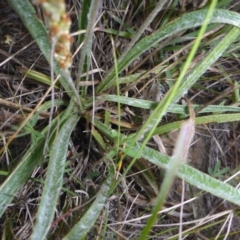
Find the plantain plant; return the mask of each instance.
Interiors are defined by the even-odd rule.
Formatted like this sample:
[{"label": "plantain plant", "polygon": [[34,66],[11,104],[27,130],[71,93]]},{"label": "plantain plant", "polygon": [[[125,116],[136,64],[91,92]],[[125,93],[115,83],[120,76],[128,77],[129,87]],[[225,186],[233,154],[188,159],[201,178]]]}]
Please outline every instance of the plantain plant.
[{"label": "plantain plant", "polygon": [[[200,189],[232,203],[240,206],[240,191],[229,184],[214,178],[188,165],[186,161],[181,161],[181,155],[189,150],[190,142],[186,147],[180,144],[191,136],[188,128],[184,132],[184,136],[176,147],[175,155],[171,157],[152,148],[148,144],[152,137],[179,129],[187,123],[190,110],[195,110],[195,117],[189,117],[193,122],[191,126],[216,122],[235,122],[240,120],[240,108],[233,106],[225,106],[211,104],[201,109],[200,105],[190,103],[189,107],[179,104],[179,100],[202,78],[209,68],[221,58],[230,54],[239,46],[240,22],[240,13],[224,9],[228,6],[227,1],[212,1],[200,9],[187,12],[175,16],[171,6],[176,6],[178,1],[160,1],[156,4],[152,0],[148,10],[149,14],[141,28],[137,32],[123,21],[115,16],[116,21],[127,30],[123,33],[112,28],[98,29],[95,25],[100,17],[99,12],[104,2],[98,0],[86,1],[81,1],[82,10],[79,14],[78,29],[83,34],[78,37],[77,44],[82,46],[79,52],[76,78],[73,82],[71,71],[72,63],[70,27],[70,20],[67,16],[64,1],[39,1],[49,19],[50,25],[50,33],[44,24],[39,20],[32,4],[27,0],[18,1],[14,0],[8,0],[8,4],[14,9],[35,41],[48,62],[51,69],[51,76],[45,76],[30,70],[24,72],[36,81],[40,81],[49,86],[52,91],[61,89],[66,96],[64,101],[60,99],[42,100],[28,116],[16,132],[20,134],[31,125],[30,135],[37,136],[16,167],[8,175],[0,187],[0,214],[4,217],[15,195],[29,181],[38,181],[30,178],[33,171],[44,163],[47,167],[46,175],[41,183],[42,191],[37,213],[33,218],[33,225],[30,239],[39,240],[58,236],[62,239],[85,239],[92,231],[94,225],[101,225],[97,234],[100,239],[107,239],[104,235],[107,227],[107,210],[108,199],[117,193],[119,185],[135,165],[143,172],[147,166],[141,164],[139,159],[145,159],[152,165],[166,170],[165,180],[160,191],[156,181],[150,172],[143,173],[143,177],[154,190],[156,197],[155,205],[152,209],[151,216],[137,239],[150,239],[150,233],[157,218],[158,211],[162,208],[175,176]],[[62,191],[67,192],[65,185],[66,167],[69,143],[75,127],[82,119],[91,124],[91,134],[98,147],[102,157],[99,161],[106,165],[106,174],[102,176],[102,182],[98,191],[94,193],[93,200],[89,202],[79,216],[74,215],[72,210],[64,210],[69,213],[66,219],[73,213],[72,220],[59,236],[57,228],[52,228],[57,206],[60,204],[60,196]],[[182,62],[177,62],[179,70],[175,82],[169,82],[167,91],[160,101],[139,99],[134,96],[121,96],[124,88],[133,86],[143,79],[149,78],[154,73],[157,77],[170,72],[167,62],[161,61],[150,69],[126,74],[128,68],[134,67],[134,62],[146,53],[155,49],[162,55],[161,45],[165,40],[170,41],[166,46],[170,49],[179,46],[181,39],[176,37],[180,32],[186,38],[195,39],[188,44],[189,53]],[[91,73],[92,57],[92,44],[96,37],[95,32],[99,29],[109,35],[112,40],[113,58],[112,67],[104,69],[103,78],[96,87]],[[121,117],[123,106],[149,112],[146,120],[142,121],[136,130],[129,132],[124,131],[124,122]],[[56,106],[60,106],[63,110],[57,115],[53,115],[46,127],[38,133],[31,129],[37,125],[36,120],[39,115],[48,109],[52,110]],[[106,111],[103,121],[94,110],[98,107],[106,103],[117,106],[118,119],[114,121],[110,116],[110,112]],[[117,35],[131,37],[128,47],[121,54],[116,48],[113,36]],[[164,123],[163,118],[169,114],[180,115],[181,119],[174,120],[170,123]],[[204,42],[205,35],[217,28],[216,37]],[[152,22],[157,26],[147,37],[143,34]],[[200,60],[193,64],[196,55],[204,48]],[[9,138],[1,153],[6,150],[13,138]],[[99,224],[99,217],[105,215],[104,225]],[[129,161],[127,167],[122,170],[122,165],[125,161]],[[121,1],[121,7],[127,7],[126,1]],[[165,12],[165,4],[170,4],[169,10]],[[159,13],[164,15],[163,19],[159,21]],[[54,82],[56,76],[60,76],[58,83]],[[233,90],[238,94],[238,84]],[[57,227],[63,227],[60,220]],[[59,24],[64,18],[65,24]],[[89,97],[89,90],[93,95]],[[67,177],[74,177],[71,173]],[[75,171],[70,168],[70,172]],[[92,85],[88,86],[89,81]]]}]

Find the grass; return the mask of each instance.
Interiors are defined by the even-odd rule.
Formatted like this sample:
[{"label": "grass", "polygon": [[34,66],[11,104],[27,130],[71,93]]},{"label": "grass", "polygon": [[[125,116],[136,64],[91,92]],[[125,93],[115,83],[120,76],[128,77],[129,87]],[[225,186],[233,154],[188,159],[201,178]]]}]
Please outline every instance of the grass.
[{"label": "grass", "polygon": [[[238,56],[240,25],[239,4],[231,1],[212,1],[201,6],[184,5],[179,1],[148,1],[75,1],[62,2],[46,1],[40,4],[33,5],[27,0],[20,1],[8,0],[9,6],[13,8],[15,16],[21,19],[20,41],[3,41],[0,63],[6,91],[2,93],[1,102],[4,107],[2,121],[0,206],[2,239],[192,239],[229,239],[239,236],[238,209],[240,202],[240,193],[238,189],[238,137],[240,113],[239,103]],[[24,38],[21,34],[31,35],[36,44],[33,52],[28,39],[24,41],[24,46],[17,54],[16,49]],[[17,74],[21,75],[18,87],[5,81]],[[15,68],[11,67],[13,62],[19,65]],[[19,24],[12,18],[13,26]],[[7,52],[13,49],[9,59]],[[25,62],[20,53],[25,53]]]}]

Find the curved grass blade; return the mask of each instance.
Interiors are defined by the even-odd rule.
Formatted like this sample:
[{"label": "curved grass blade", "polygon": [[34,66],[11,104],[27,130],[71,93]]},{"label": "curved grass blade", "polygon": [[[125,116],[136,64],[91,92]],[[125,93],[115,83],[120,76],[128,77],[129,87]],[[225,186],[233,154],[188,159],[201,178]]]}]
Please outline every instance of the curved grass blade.
[{"label": "curved grass blade", "polygon": [[[119,96],[117,99],[117,95],[104,95],[99,97],[95,99],[100,101],[102,100],[104,101],[119,102],[126,105],[143,109],[153,110],[157,107],[158,103],[152,101],[134,98],[127,97],[123,96]],[[198,112],[203,113],[211,113],[230,112],[240,112],[240,107],[225,106],[219,105],[210,105]],[[182,114],[186,114],[187,112],[187,106],[172,103],[167,110],[167,112],[171,113]],[[197,109],[201,106],[199,105],[193,105],[193,109]],[[88,106],[88,105],[89,104],[85,105]]]},{"label": "curved grass blade", "polygon": [[[231,122],[240,121],[240,116],[239,112],[238,114],[232,113],[234,114],[221,114],[206,116],[201,117],[197,117],[195,120],[195,124],[197,125],[211,123],[218,123]],[[156,128],[152,135],[152,136],[161,134],[172,131],[173,130],[179,129],[184,121],[178,121],[171,123],[163,125],[163,126]]]},{"label": "curved grass blade", "polygon": [[95,200],[91,206],[81,219],[73,228],[63,239],[64,240],[78,240],[85,239],[85,237],[96,221],[98,217],[105,205],[106,200],[107,200],[110,189],[111,186],[114,178],[114,172],[112,168],[111,168],[109,172],[109,175],[105,183],[103,183],[99,192],[97,195]]},{"label": "curved grass blade", "polygon": [[233,27],[224,37],[213,50],[209,52],[206,57],[203,58],[184,78],[181,85],[176,92],[172,101],[175,102],[179,100],[183,95],[183,93],[187,91],[206,71],[215,61],[221,57],[235,39],[239,36],[240,32],[240,28],[238,27]]},{"label": "curved grass blade", "polygon": [[[45,102],[39,107],[37,112],[42,112],[46,111],[46,110],[51,108],[52,104],[52,102],[51,101],[47,101]],[[65,106],[69,106],[67,105],[70,104],[65,101],[61,99],[55,99],[54,103],[54,107]]]},{"label": "curved grass blade", "polygon": [[50,153],[49,165],[48,166],[46,178],[40,205],[38,211],[37,218],[31,238],[32,240],[36,240],[45,239],[47,233],[50,228],[58,198],[62,185],[64,169],[67,152],[68,146],[68,141],[70,137],[72,131],[78,121],[80,117],[76,114],[73,114],[62,126],[52,147]]},{"label": "curved grass blade", "polygon": [[[161,66],[156,70],[154,72],[154,70],[150,72],[148,71],[142,71],[141,73],[137,73],[122,77],[118,77],[119,85],[124,84],[136,82],[138,80],[139,80],[143,75],[145,79],[146,78],[150,76],[150,73],[153,73],[158,74],[164,67],[165,66]],[[117,84],[113,82],[112,82],[110,83],[109,83],[108,87],[110,88],[115,86]]]},{"label": "curved grass blade", "polygon": [[[228,184],[211,177],[208,175],[186,164],[181,164],[177,171],[176,175],[187,182],[198,188],[208,192],[216,196],[240,206],[240,190],[234,188]],[[157,151],[145,146],[142,147],[140,143],[135,143],[130,150],[122,149],[125,153],[134,158],[141,149],[139,156],[147,160],[153,164],[162,168],[169,170],[171,169],[170,159],[171,158]],[[128,142],[126,146],[131,146]]]},{"label": "curved grass blade", "polygon": [[47,31],[45,27],[41,21],[37,18],[35,10],[31,4],[26,0],[19,1],[15,0],[8,0],[9,5],[13,8],[21,19],[23,23],[26,27],[37,43],[40,49],[47,60],[51,59],[50,58],[51,45],[47,34]]},{"label": "curved grass blade", "polygon": [[126,55],[129,51],[139,39],[143,33],[147,28],[156,16],[163,8],[167,1],[165,0],[161,0],[156,3],[155,7],[145,20],[141,25],[137,32],[136,33],[133,37],[133,38],[127,46],[124,51],[121,55],[119,59],[120,62]]},{"label": "curved grass blade", "polygon": [[28,179],[32,173],[34,169],[43,159],[43,151],[45,142],[45,138],[40,139],[42,140],[39,139],[38,143],[31,147],[24,156],[19,164],[8,177],[0,187],[0,215],[1,217],[7,207],[12,201],[15,195]]},{"label": "curved grass blade", "polygon": [[[199,171],[192,167],[185,164],[181,164],[177,172],[177,176],[183,179],[189,183],[201,189],[209,192],[216,196],[227,200],[240,206],[240,191],[227,184],[215,179],[204,173]],[[143,151],[139,154],[139,158],[143,158],[155,165],[165,169],[170,169],[169,157],[159,152],[148,147],[142,147],[142,144],[138,143],[134,143],[132,146],[132,142],[129,138],[129,140],[126,144],[126,148],[120,149],[129,156],[133,158],[140,152],[140,148]],[[231,118],[233,122],[234,121],[240,121],[240,114],[224,114],[222,115],[210,116],[198,118],[202,121],[195,119],[195,124],[210,121],[210,120],[218,122],[218,121],[223,122],[230,121]],[[98,120],[95,120],[95,124],[103,133],[106,126]],[[167,131],[163,127],[161,133],[167,132],[177,128],[167,128]],[[178,124],[178,129],[182,125],[183,121],[179,121]],[[114,138],[113,133],[111,135],[111,131],[108,131],[110,138]],[[122,134],[122,139],[126,139]],[[131,149],[127,150],[130,145]]]},{"label": "curved grass blade", "polygon": [[[139,56],[146,51],[152,47],[156,46],[159,42],[168,37],[173,35],[178,32],[191,28],[195,28],[201,26],[207,15],[208,10],[201,10],[188,13],[177,19],[171,22],[149,36],[144,38],[131,49],[122,61],[118,62],[118,69],[119,73],[128,66]],[[239,27],[240,25],[240,14],[226,10],[218,9],[214,10],[210,23],[221,23],[230,24]],[[100,85],[98,86],[97,91],[100,92],[109,88],[110,81],[114,81],[115,75],[114,69],[112,69]]]}]

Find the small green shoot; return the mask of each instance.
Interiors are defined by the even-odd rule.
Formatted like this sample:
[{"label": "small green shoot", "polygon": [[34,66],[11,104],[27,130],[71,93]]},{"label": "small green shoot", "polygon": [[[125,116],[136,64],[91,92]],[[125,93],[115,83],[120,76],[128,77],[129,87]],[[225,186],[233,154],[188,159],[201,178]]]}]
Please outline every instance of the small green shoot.
[{"label": "small green shoot", "polygon": [[210,176],[217,178],[221,178],[221,177],[226,174],[231,170],[229,169],[231,168],[227,167],[221,169],[221,162],[218,160],[214,167],[215,168],[208,168],[208,172]]}]

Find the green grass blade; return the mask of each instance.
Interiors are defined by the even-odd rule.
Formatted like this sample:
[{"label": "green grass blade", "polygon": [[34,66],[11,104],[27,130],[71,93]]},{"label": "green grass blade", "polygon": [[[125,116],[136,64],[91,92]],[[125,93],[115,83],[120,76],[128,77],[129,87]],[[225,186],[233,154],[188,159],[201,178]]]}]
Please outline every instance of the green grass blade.
[{"label": "green grass blade", "polygon": [[[150,73],[153,73],[158,74],[164,67],[165,66],[160,66],[159,68],[150,72],[151,71],[142,71],[141,73],[137,73],[122,77],[119,77],[119,83],[120,85],[123,84],[136,82],[138,80],[142,78],[143,75],[145,79],[146,77],[147,79],[150,75]],[[109,88],[111,87],[113,87],[117,84],[114,82],[112,82],[108,84]]]},{"label": "green grass blade", "polygon": [[[222,114],[206,116],[201,117],[197,117],[195,120],[195,124],[197,125],[211,123],[215,122],[220,123],[229,122],[233,122],[240,121],[240,114],[232,113],[234,114]],[[152,136],[161,134],[169,132],[173,130],[179,129],[184,121],[178,121],[171,123],[163,125],[163,126],[156,128],[152,135]]]},{"label": "green grass blade", "polygon": [[31,147],[24,156],[19,164],[12,172],[5,181],[1,184],[0,191],[0,215],[1,217],[7,207],[12,201],[15,195],[19,190],[25,183],[31,175],[35,167],[40,163],[43,158],[43,152],[45,141],[45,139],[41,139],[36,145]]},{"label": "green grass blade", "polygon": [[[78,67],[78,71],[76,81],[77,90],[79,90],[80,84],[81,75],[85,72],[88,72],[90,64],[90,60],[92,45],[94,31],[93,31],[98,12],[101,4],[101,0],[94,0],[90,1],[91,5],[86,7],[88,9],[89,7],[89,11],[87,14],[88,22],[84,40],[83,42],[83,46],[82,50],[80,54],[80,58]],[[86,80],[88,80],[88,76],[87,74]],[[83,95],[84,97],[84,92]]]},{"label": "green grass blade", "polygon": [[217,46],[208,53],[208,55],[201,60],[186,76],[183,81],[182,84],[177,91],[173,99],[174,103],[176,101],[183,96],[183,93],[187,91],[206,71],[208,67],[212,65],[217,59],[219,59],[228,48],[235,39],[239,36],[240,32],[240,28],[236,27],[233,27],[226,35]]},{"label": "green grass blade", "polygon": [[[143,109],[153,110],[157,107],[158,103],[152,101],[134,98],[127,97],[123,96],[119,96],[117,99],[117,95],[104,95],[97,98],[95,99],[98,101],[105,100],[103,101],[119,102],[126,105]],[[240,112],[240,107],[225,106],[219,105],[210,105],[200,111],[200,113],[211,113],[230,112]],[[183,105],[176,104],[172,103],[167,110],[167,112],[171,113],[182,114],[186,114],[188,111],[188,107]],[[193,105],[194,110],[195,109],[199,109],[200,105]]]},{"label": "green grass blade", "polygon": [[133,37],[133,38],[130,43],[129,43],[124,51],[121,55],[119,59],[121,62],[121,59],[125,58],[125,57],[128,52],[135,44],[136,43],[147,28],[156,16],[163,8],[164,5],[166,4],[167,0],[161,0],[156,3],[155,7],[145,20],[141,25],[137,32]]},{"label": "green grass blade", "polygon": [[[183,83],[177,90],[175,85],[173,86],[174,90],[172,91],[170,90],[164,97],[144,124],[142,126],[138,132],[132,140],[133,143],[137,141],[140,138],[144,138],[143,144],[142,148],[145,144],[146,145],[156,128],[158,124],[166,113],[168,108],[172,102],[176,101],[182,96],[184,96],[184,94],[198,79],[208,68],[214,62],[219,58],[240,33],[240,29],[233,26],[233,29],[228,33],[226,35],[222,40],[207,56],[207,57],[198,64],[197,67],[186,76],[185,81],[183,79]],[[128,167],[126,171],[128,171],[133,163],[139,157],[136,155],[133,161]]]},{"label": "green grass blade", "polygon": [[[141,161],[137,161],[134,166],[135,167],[137,168],[140,173],[141,171],[141,178],[137,180],[141,186],[143,183],[144,185],[145,179],[150,187],[151,185],[151,187],[156,195],[158,194],[159,188],[157,181],[151,169],[148,170],[149,167],[144,160],[142,163]],[[147,196],[150,198],[151,198],[151,196]]]},{"label": "green grass blade", "polygon": [[88,232],[94,224],[105,205],[106,200],[107,200],[110,188],[112,183],[114,179],[114,173],[113,169],[110,169],[109,175],[106,181],[101,185],[101,189],[97,195],[95,200],[91,206],[81,219],[72,229],[63,239],[64,240],[78,240],[85,239],[85,237]]},{"label": "green grass blade", "polygon": [[31,237],[32,240],[36,240],[45,239],[52,222],[57,201],[62,185],[65,162],[68,148],[68,142],[72,131],[80,117],[76,114],[73,114],[63,125],[58,133],[57,139],[54,142],[50,152],[50,156],[49,163],[47,171],[46,179],[44,187],[40,205],[38,211],[36,223],[34,227],[33,233]]},{"label": "green grass blade", "polygon": [[[203,190],[208,192],[216,196],[224,199],[240,206],[240,191],[234,188],[228,184],[211,177],[208,175],[186,164],[181,164],[176,174],[177,176],[196,187]],[[129,151],[126,151],[126,148],[121,150],[125,152],[130,156],[134,158],[139,152],[140,149],[142,149],[140,156],[155,165],[165,169],[170,169],[171,165],[170,164],[170,157],[167,156],[157,151],[147,147],[142,147],[140,143],[135,143]]]},{"label": "green grass blade", "polygon": [[[118,23],[125,29],[127,30],[125,31],[129,31],[127,32],[133,36],[137,34],[136,33],[133,28],[130,27],[125,23],[124,22],[121,18],[117,17],[113,12],[109,11],[107,11],[107,15],[108,13],[111,18],[112,18]],[[115,34],[118,34],[118,31],[113,31],[117,33]],[[121,36],[120,33],[119,36]],[[111,30],[113,29],[108,29]]]},{"label": "green grass blade", "polygon": [[36,41],[40,49],[47,60],[51,59],[50,58],[51,46],[50,41],[48,37],[46,28],[45,27],[41,21],[37,18],[35,10],[28,0],[24,0],[20,1],[14,0],[8,0],[9,5],[14,9],[21,19],[23,23]]},{"label": "green grass blade", "polygon": [[[119,73],[128,66],[139,56],[146,51],[152,47],[156,46],[159,42],[168,37],[171,36],[180,31],[201,26],[207,15],[208,10],[200,10],[194,12],[188,13],[177,19],[171,22],[149,36],[143,39],[132,48],[124,58],[118,63],[118,67]],[[213,11],[212,17],[210,23],[223,23],[230,24],[236,26],[240,26],[240,14],[226,10],[218,9]],[[108,89],[110,82],[114,81],[115,74],[113,68],[98,87],[96,91],[100,92],[104,90]]]},{"label": "green grass blade", "polygon": [[[83,0],[82,3],[82,8],[79,14],[78,23],[78,29],[81,30],[85,30],[87,28],[88,18],[89,9],[90,7],[91,1],[85,0]],[[81,33],[78,37],[78,45],[79,45],[83,42],[84,38],[84,35],[82,34]]]},{"label": "green grass blade", "polygon": [[[38,112],[43,112],[51,108],[52,104],[52,102],[51,101],[47,101],[45,102],[39,107],[37,112],[40,113]],[[55,99],[54,103],[54,107],[67,106],[68,104],[67,102],[61,99]]]},{"label": "green grass blade", "polygon": [[[49,86],[51,86],[51,78],[48,76],[39,72],[35,71],[30,69],[31,70],[24,70],[26,69],[22,70],[22,72],[24,75],[25,76],[36,81],[37,82],[39,82]],[[59,83],[57,83],[53,86],[57,89],[61,88],[60,87]]]},{"label": "green grass blade", "polygon": [[156,202],[153,207],[150,218],[149,219],[141,234],[140,240],[145,240],[147,237],[152,227],[157,219],[158,213],[163,205],[165,200],[166,199],[174,181],[176,173],[180,164],[186,162],[187,154],[194,135],[195,130],[194,125],[194,119],[190,118],[183,123],[176,143],[172,157],[170,158],[169,167],[167,170],[166,174],[162,183],[160,191],[156,199]]},{"label": "green grass blade", "polygon": [[[177,176],[183,179],[187,182],[201,189],[209,192],[218,197],[223,198],[227,200],[236,204],[240,205],[240,191],[227,184],[213,178],[206,174],[199,171],[192,167],[185,164],[182,164],[177,172]],[[136,142],[132,147],[131,140],[126,144],[126,148],[122,149],[121,150],[128,155],[133,158],[138,155],[143,158],[155,165],[165,169],[170,169],[170,157],[148,147],[142,147],[142,144]],[[198,118],[201,120],[196,119],[195,123],[198,124],[206,123],[212,121],[220,122],[233,121],[240,121],[240,114],[223,114],[221,115],[217,115],[202,117]],[[161,128],[161,133],[169,132],[169,131],[180,127],[184,121],[179,121],[175,126],[171,128],[166,126],[171,124],[167,124]],[[103,131],[106,127],[100,122],[96,120],[95,123],[97,127]],[[108,130],[110,138],[113,138],[113,134],[110,134],[110,131]],[[131,149],[127,150],[130,145]],[[139,154],[141,148],[142,152]],[[124,137],[121,138],[124,139]]]}]

